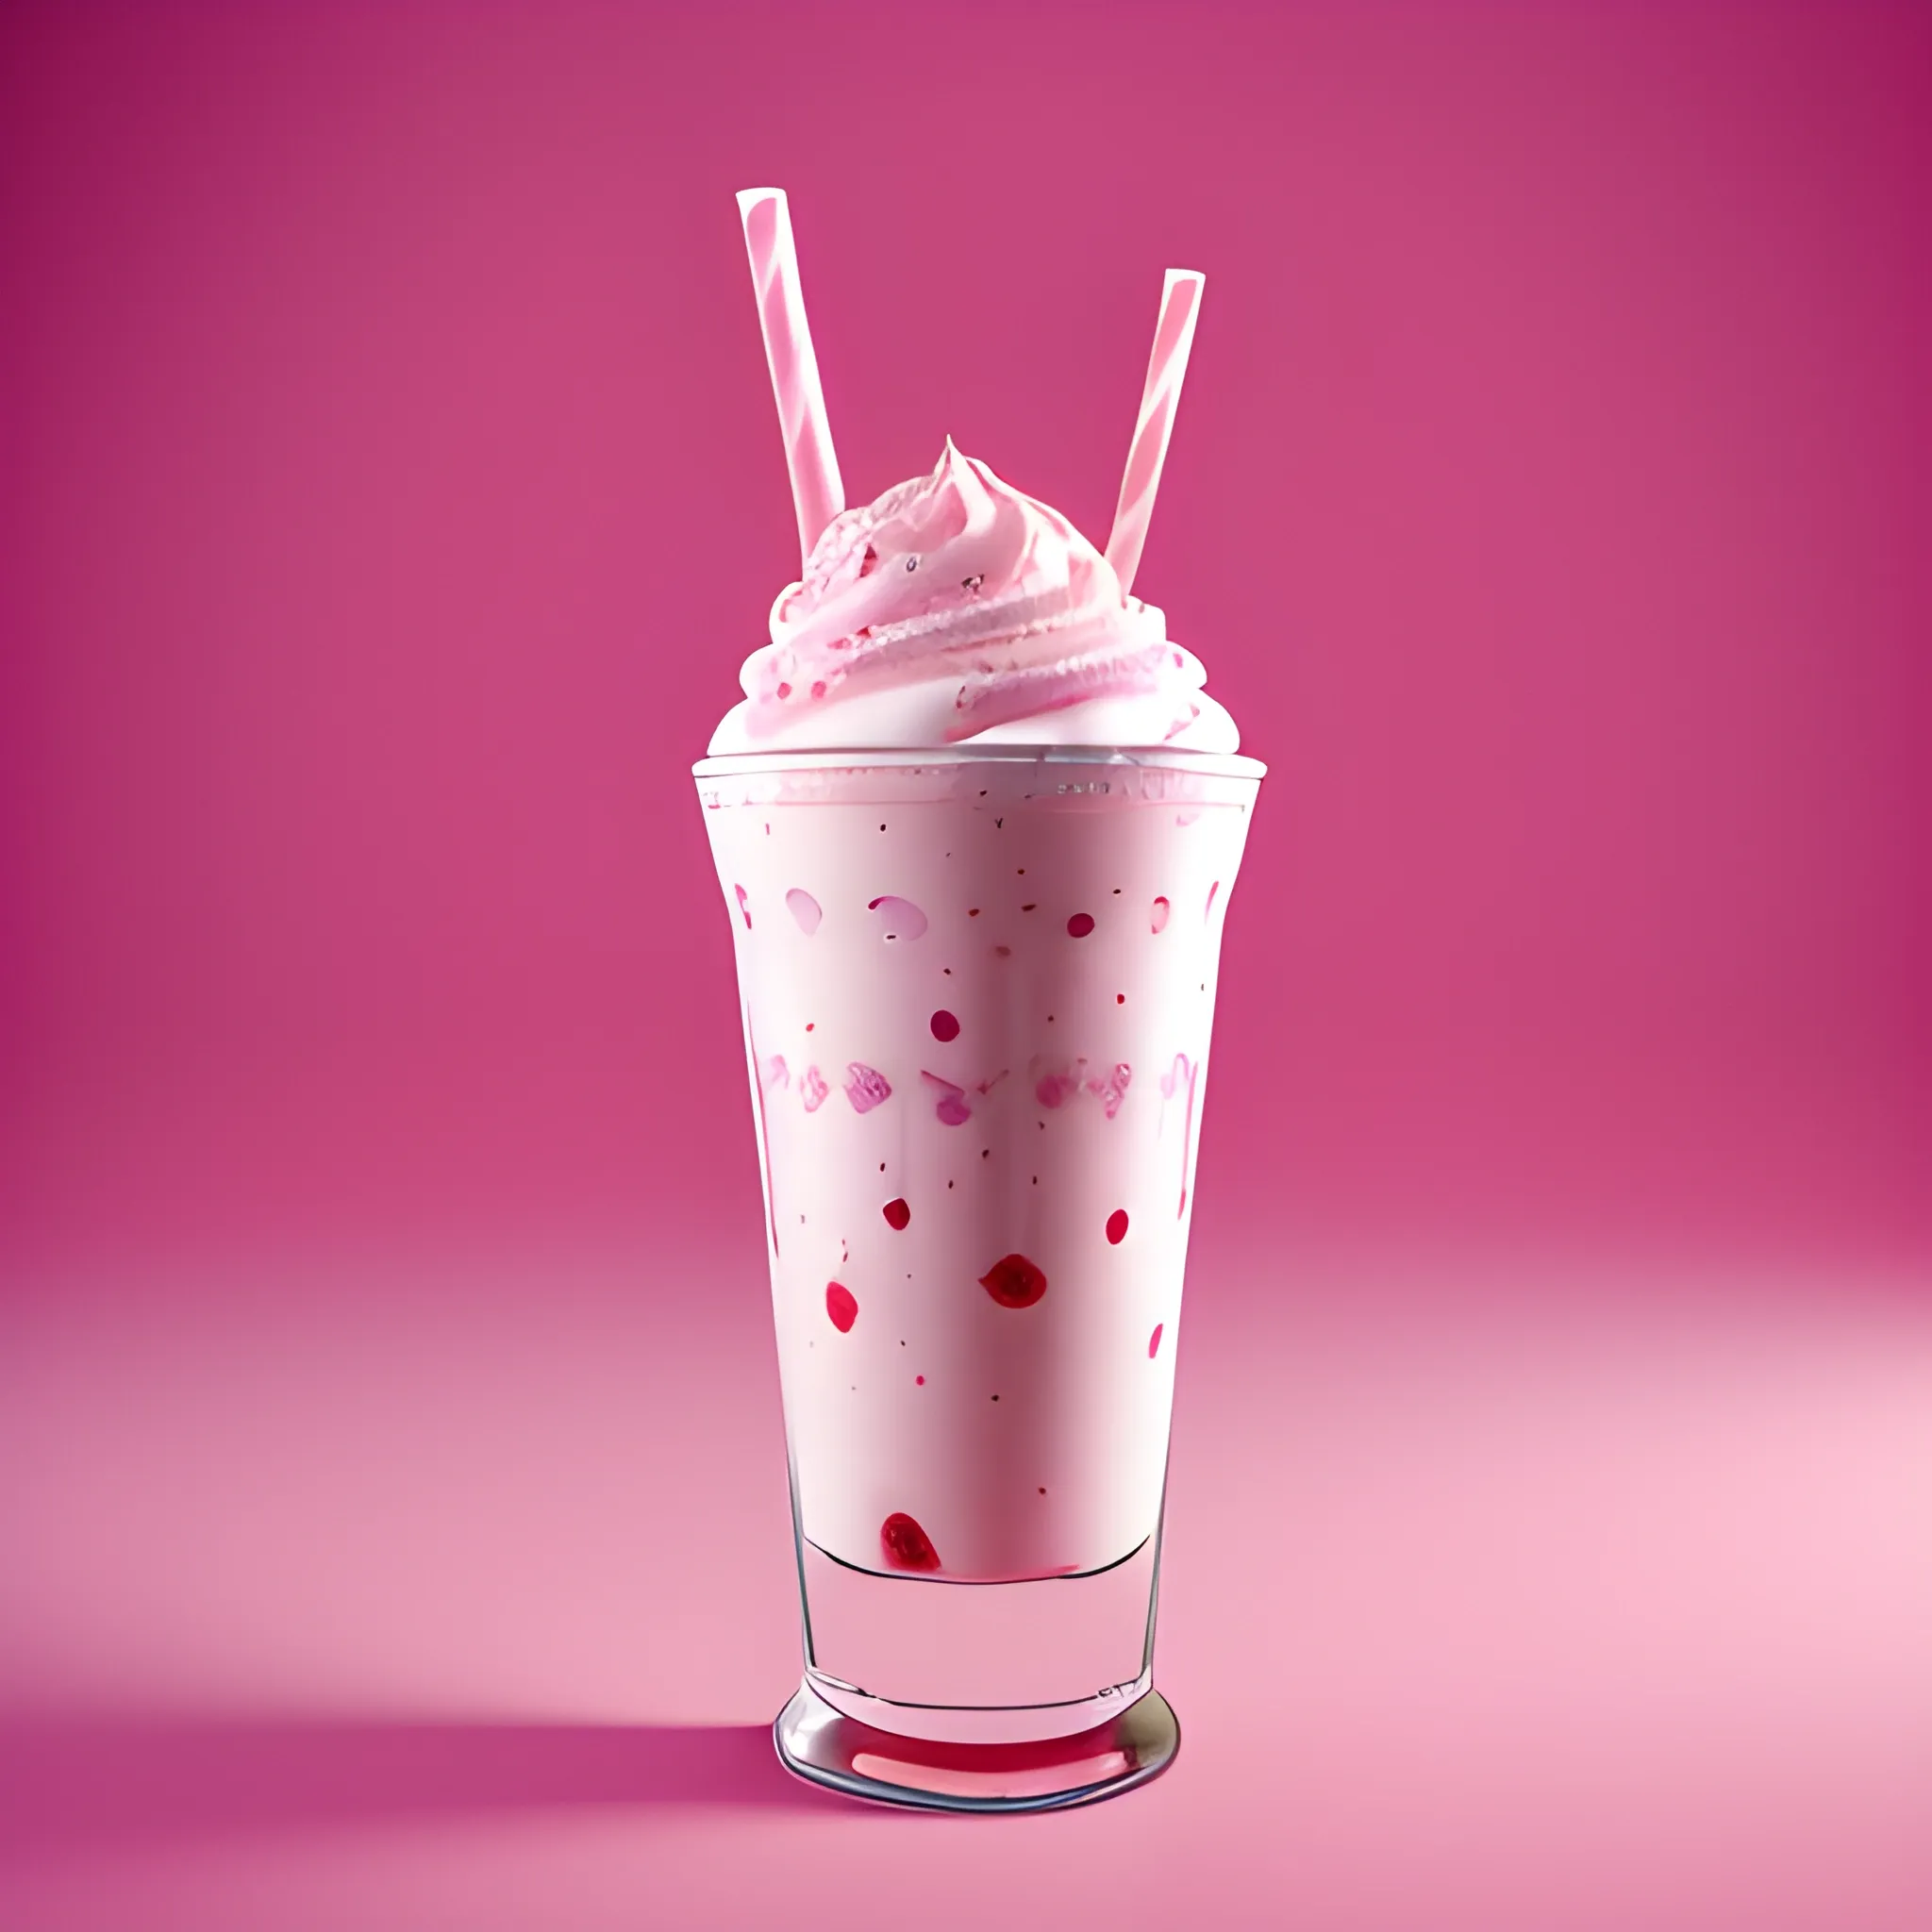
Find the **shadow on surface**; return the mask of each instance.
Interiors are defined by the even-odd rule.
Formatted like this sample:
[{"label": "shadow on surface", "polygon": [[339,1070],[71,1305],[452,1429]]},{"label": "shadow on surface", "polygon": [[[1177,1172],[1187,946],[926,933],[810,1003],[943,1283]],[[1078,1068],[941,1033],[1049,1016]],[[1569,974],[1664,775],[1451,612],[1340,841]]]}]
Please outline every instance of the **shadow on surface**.
[{"label": "shadow on surface", "polygon": [[308,1828],[591,1807],[731,1806],[768,1808],[839,1807],[840,1801],[793,1778],[780,1767],[766,1725],[589,1725],[299,1720],[62,1719],[0,1717],[0,1859],[130,1841],[245,1838]]}]

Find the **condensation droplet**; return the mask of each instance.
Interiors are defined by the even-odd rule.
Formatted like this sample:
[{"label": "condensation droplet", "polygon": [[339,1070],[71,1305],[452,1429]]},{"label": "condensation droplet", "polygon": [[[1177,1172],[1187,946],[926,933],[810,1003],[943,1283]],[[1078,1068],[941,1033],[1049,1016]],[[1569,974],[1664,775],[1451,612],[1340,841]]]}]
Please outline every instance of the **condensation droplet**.
[{"label": "condensation droplet", "polygon": [[922,938],[928,928],[928,918],[918,906],[902,897],[887,894],[869,901],[868,909],[880,916],[881,937],[888,941],[905,942]]}]

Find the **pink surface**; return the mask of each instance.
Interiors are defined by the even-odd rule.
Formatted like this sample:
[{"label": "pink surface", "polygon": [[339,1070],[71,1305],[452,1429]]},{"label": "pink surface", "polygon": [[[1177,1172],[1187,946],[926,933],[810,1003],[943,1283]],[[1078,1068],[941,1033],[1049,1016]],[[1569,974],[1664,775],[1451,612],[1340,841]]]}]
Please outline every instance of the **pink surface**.
[{"label": "pink surface", "polygon": [[[1047,1922],[1918,1926],[1930,1917],[1926,1495],[1932,1477],[1932,781],[1927,781],[1929,25],[1919,8],[993,8],[976,14],[496,8],[9,8],[0,35],[0,1915],[9,1925],[688,1923]],[[796,549],[732,191],[768,179],[790,189],[834,433],[855,499],[924,469],[945,433],[1103,536],[1143,374],[1153,276],[1182,260],[1212,282],[1138,588],[1161,606],[1273,770],[1229,924],[1179,1389],[1158,1671],[1187,1738],[1167,1779],[1089,1815],[970,1827],[857,1813],[783,1784],[758,1739],[797,1670],[776,1393],[727,941],[688,776]]]}]

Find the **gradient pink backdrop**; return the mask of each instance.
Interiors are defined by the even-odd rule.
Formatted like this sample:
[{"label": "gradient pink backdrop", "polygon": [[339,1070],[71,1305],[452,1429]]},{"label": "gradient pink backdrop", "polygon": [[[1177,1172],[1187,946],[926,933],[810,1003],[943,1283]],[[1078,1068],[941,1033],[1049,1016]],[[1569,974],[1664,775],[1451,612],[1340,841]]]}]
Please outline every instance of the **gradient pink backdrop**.
[{"label": "gradient pink backdrop", "polygon": [[[0,1693],[8,1709],[0,1898],[24,1924],[338,1924],[867,1923],[912,1905],[934,1925],[1102,1912],[1114,1923],[1917,1924],[1932,1915],[1932,16],[1907,6],[691,8],[13,6],[0,23]],[[1208,275],[1192,370],[1141,577],[1273,769],[1230,924],[1181,1383],[1160,1666],[1189,1740],[1168,1780],[1091,1815],[962,1829],[824,1806],[783,1783],[758,1735],[796,1669],[778,1419],[728,942],[688,775],[796,551],[732,191],[789,188],[839,456],[856,498],[930,465],[945,434],[1104,536],[1165,266]]]}]

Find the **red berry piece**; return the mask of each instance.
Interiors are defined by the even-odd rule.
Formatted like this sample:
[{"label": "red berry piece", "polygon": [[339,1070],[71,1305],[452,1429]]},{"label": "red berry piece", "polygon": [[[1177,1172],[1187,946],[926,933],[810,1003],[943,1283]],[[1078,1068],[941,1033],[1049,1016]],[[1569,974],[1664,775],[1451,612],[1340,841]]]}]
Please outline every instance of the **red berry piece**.
[{"label": "red berry piece", "polygon": [[1171,904],[1167,896],[1158,896],[1153,902],[1151,917],[1151,929],[1156,934],[1160,933],[1168,923],[1171,912]]},{"label": "red berry piece", "polygon": [[1164,1324],[1157,1324],[1152,1332],[1148,1345],[1147,1353],[1150,1359],[1154,1358],[1158,1354],[1163,1333]]},{"label": "red berry piece", "polygon": [[885,1560],[891,1568],[920,1572],[932,1572],[941,1568],[940,1557],[929,1538],[916,1520],[905,1512],[894,1512],[886,1518],[881,1527],[880,1540]]},{"label": "red berry piece", "polygon": [[1032,1307],[1042,1298],[1048,1287],[1047,1277],[1038,1266],[1023,1255],[1012,1253],[996,1261],[980,1282],[994,1301],[1004,1307],[1017,1309]]},{"label": "red berry piece", "polygon": [[1090,913],[1080,912],[1070,917],[1067,923],[1067,930],[1070,936],[1077,939],[1086,937],[1094,930],[1095,921]]},{"label": "red berry piece", "polygon": [[741,885],[734,885],[734,891],[747,930],[752,929],[752,920],[750,915],[746,890]]},{"label": "red berry piece", "polygon": [[1110,1244],[1119,1245],[1128,1232],[1129,1217],[1124,1209],[1116,1209],[1109,1216],[1106,1224],[1107,1239]]},{"label": "red berry piece", "polygon": [[857,1319],[858,1310],[858,1302],[850,1291],[841,1284],[835,1281],[828,1284],[825,1292],[826,1312],[834,1326],[841,1333],[850,1332]]},{"label": "red berry piece", "polygon": [[903,1231],[909,1224],[911,1210],[903,1196],[886,1204],[882,1210],[885,1221],[895,1231]]},{"label": "red berry piece", "polygon": [[958,1038],[960,1031],[960,1024],[954,1014],[944,1009],[935,1010],[930,1019],[930,1029],[935,1039],[942,1042],[948,1042]]}]

